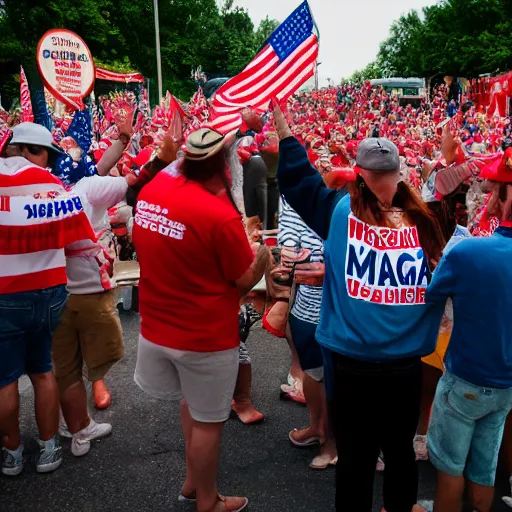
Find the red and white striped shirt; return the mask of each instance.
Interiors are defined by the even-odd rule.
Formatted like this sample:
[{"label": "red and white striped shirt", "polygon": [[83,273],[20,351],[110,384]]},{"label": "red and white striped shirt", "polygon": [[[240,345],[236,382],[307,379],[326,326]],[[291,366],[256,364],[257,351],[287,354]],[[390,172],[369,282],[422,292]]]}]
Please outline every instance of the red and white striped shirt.
[{"label": "red and white striped shirt", "polygon": [[75,194],[67,192],[60,180],[44,169],[34,165],[22,157],[0,158],[0,294],[15,293],[43,289],[67,283],[64,248],[71,243],[84,239],[96,240],[94,232],[84,211],[80,198]]}]

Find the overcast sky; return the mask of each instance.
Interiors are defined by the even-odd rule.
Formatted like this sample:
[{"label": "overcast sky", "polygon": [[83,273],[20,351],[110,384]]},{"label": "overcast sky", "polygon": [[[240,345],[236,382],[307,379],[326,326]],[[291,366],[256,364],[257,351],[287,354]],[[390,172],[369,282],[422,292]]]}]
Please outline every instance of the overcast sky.
[{"label": "overcast sky", "polygon": [[[429,5],[435,4],[437,0],[308,0],[320,32],[320,53],[319,60],[322,64],[318,67],[321,86],[326,84],[329,77],[337,84],[342,77],[347,77],[354,71],[362,68],[376,57],[380,42],[386,38],[391,23],[403,13]],[[282,22],[303,0],[235,0],[235,5],[247,8],[256,26],[268,15]]]}]

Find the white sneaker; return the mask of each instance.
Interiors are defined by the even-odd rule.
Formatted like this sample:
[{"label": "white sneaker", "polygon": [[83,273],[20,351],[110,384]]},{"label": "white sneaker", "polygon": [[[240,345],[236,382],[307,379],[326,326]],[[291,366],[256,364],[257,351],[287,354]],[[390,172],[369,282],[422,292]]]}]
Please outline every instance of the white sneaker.
[{"label": "white sneaker", "polygon": [[9,476],[15,476],[19,475],[22,471],[24,466],[24,455],[23,457],[24,448],[23,444],[21,444],[16,450],[12,451],[4,447],[1,448],[1,470],[2,474]]},{"label": "white sneaker", "polygon": [[73,435],[68,429],[67,425],[64,423],[65,424],[61,424],[63,423],[59,424],[59,435],[64,438],[71,439],[72,439]]},{"label": "white sneaker", "polygon": [[415,435],[413,443],[414,449],[416,456],[416,461],[425,461],[429,460],[429,457],[427,443],[427,435]]},{"label": "white sneaker", "polygon": [[67,425],[61,409],[59,411],[59,435],[62,437],[71,439],[73,436],[70,432]]},{"label": "white sneaker", "polygon": [[77,457],[83,456],[89,452],[92,440],[107,436],[112,432],[112,425],[107,423],[97,423],[91,418],[88,426],[84,429],[78,432],[72,436],[71,450],[73,455]]}]

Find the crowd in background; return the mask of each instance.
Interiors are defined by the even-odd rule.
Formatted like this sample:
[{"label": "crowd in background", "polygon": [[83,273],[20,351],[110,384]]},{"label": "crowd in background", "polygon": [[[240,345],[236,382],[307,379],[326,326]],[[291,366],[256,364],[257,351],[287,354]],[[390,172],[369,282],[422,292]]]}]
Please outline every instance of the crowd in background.
[{"label": "crowd in background", "polygon": [[252,323],[261,317],[265,329],[289,342],[291,371],[281,393],[308,406],[311,424],[287,435],[294,446],[320,445],[311,469],[336,468],[336,511],[371,511],[374,469],[385,471],[384,505],[387,512],[410,511],[416,503],[418,483],[416,460],[431,460],[439,472],[435,511],[460,510],[465,476],[473,506],[481,512],[490,510],[501,437],[512,475],[512,426],[505,422],[512,405],[512,353],[508,343],[512,329],[506,319],[510,309],[512,214],[512,131],[510,117],[489,116],[465,97],[450,98],[447,86],[439,86],[417,107],[401,104],[398,95],[367,83],[301,93],[280,104],[276,99],[265,114],[244,110],[242,125],[236,134],[223,135],[208,126],[209,104],[200,90],[187,106],[169,95],[150,113],[144,92],[105,95],[81,112],[50,116],[52,130],[2,113],[0,175],[2,185],[0,263],[0,430],[3,439],[2,473],[16,476],[24,465],[19,419],[18,379],[26,372],[34,385],[40,448],[37,471],[51,472],[63,463],[59,436],[70,437],[73,456],[86,455],[93,440],[110,434],[112,425],[96,423],[89,414],[83,375],[91,381],[96,407],[107,408],[112,400],[104,379],[113,365],[124,356],[122,329],[117,310],[115,267],[121,260],[139,261],[141,330],[135,381],[146,393],[161,399],[184,400],[180,409],[187,453],[187,474],[179,500],[196,504],[198,512],[239,511],[247,506],[247,498],[219,496],[216,482],[222,424],[233,410],[245,425],[264,420],[251,401],[252,368],[246,342]]}]

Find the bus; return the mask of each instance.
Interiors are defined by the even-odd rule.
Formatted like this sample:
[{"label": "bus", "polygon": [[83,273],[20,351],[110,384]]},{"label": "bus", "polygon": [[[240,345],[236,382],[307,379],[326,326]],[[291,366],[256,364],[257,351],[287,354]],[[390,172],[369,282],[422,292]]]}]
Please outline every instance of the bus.
[{"label": "bus", "polygon": [[369,80],[373,87],[382,86],[386,92],[397,95],[400,103],[403,106],[410,104],[414,107],[419,107],[422,101],[426,100],[426,87],[425,80],[421,78],[385,78]]}]

